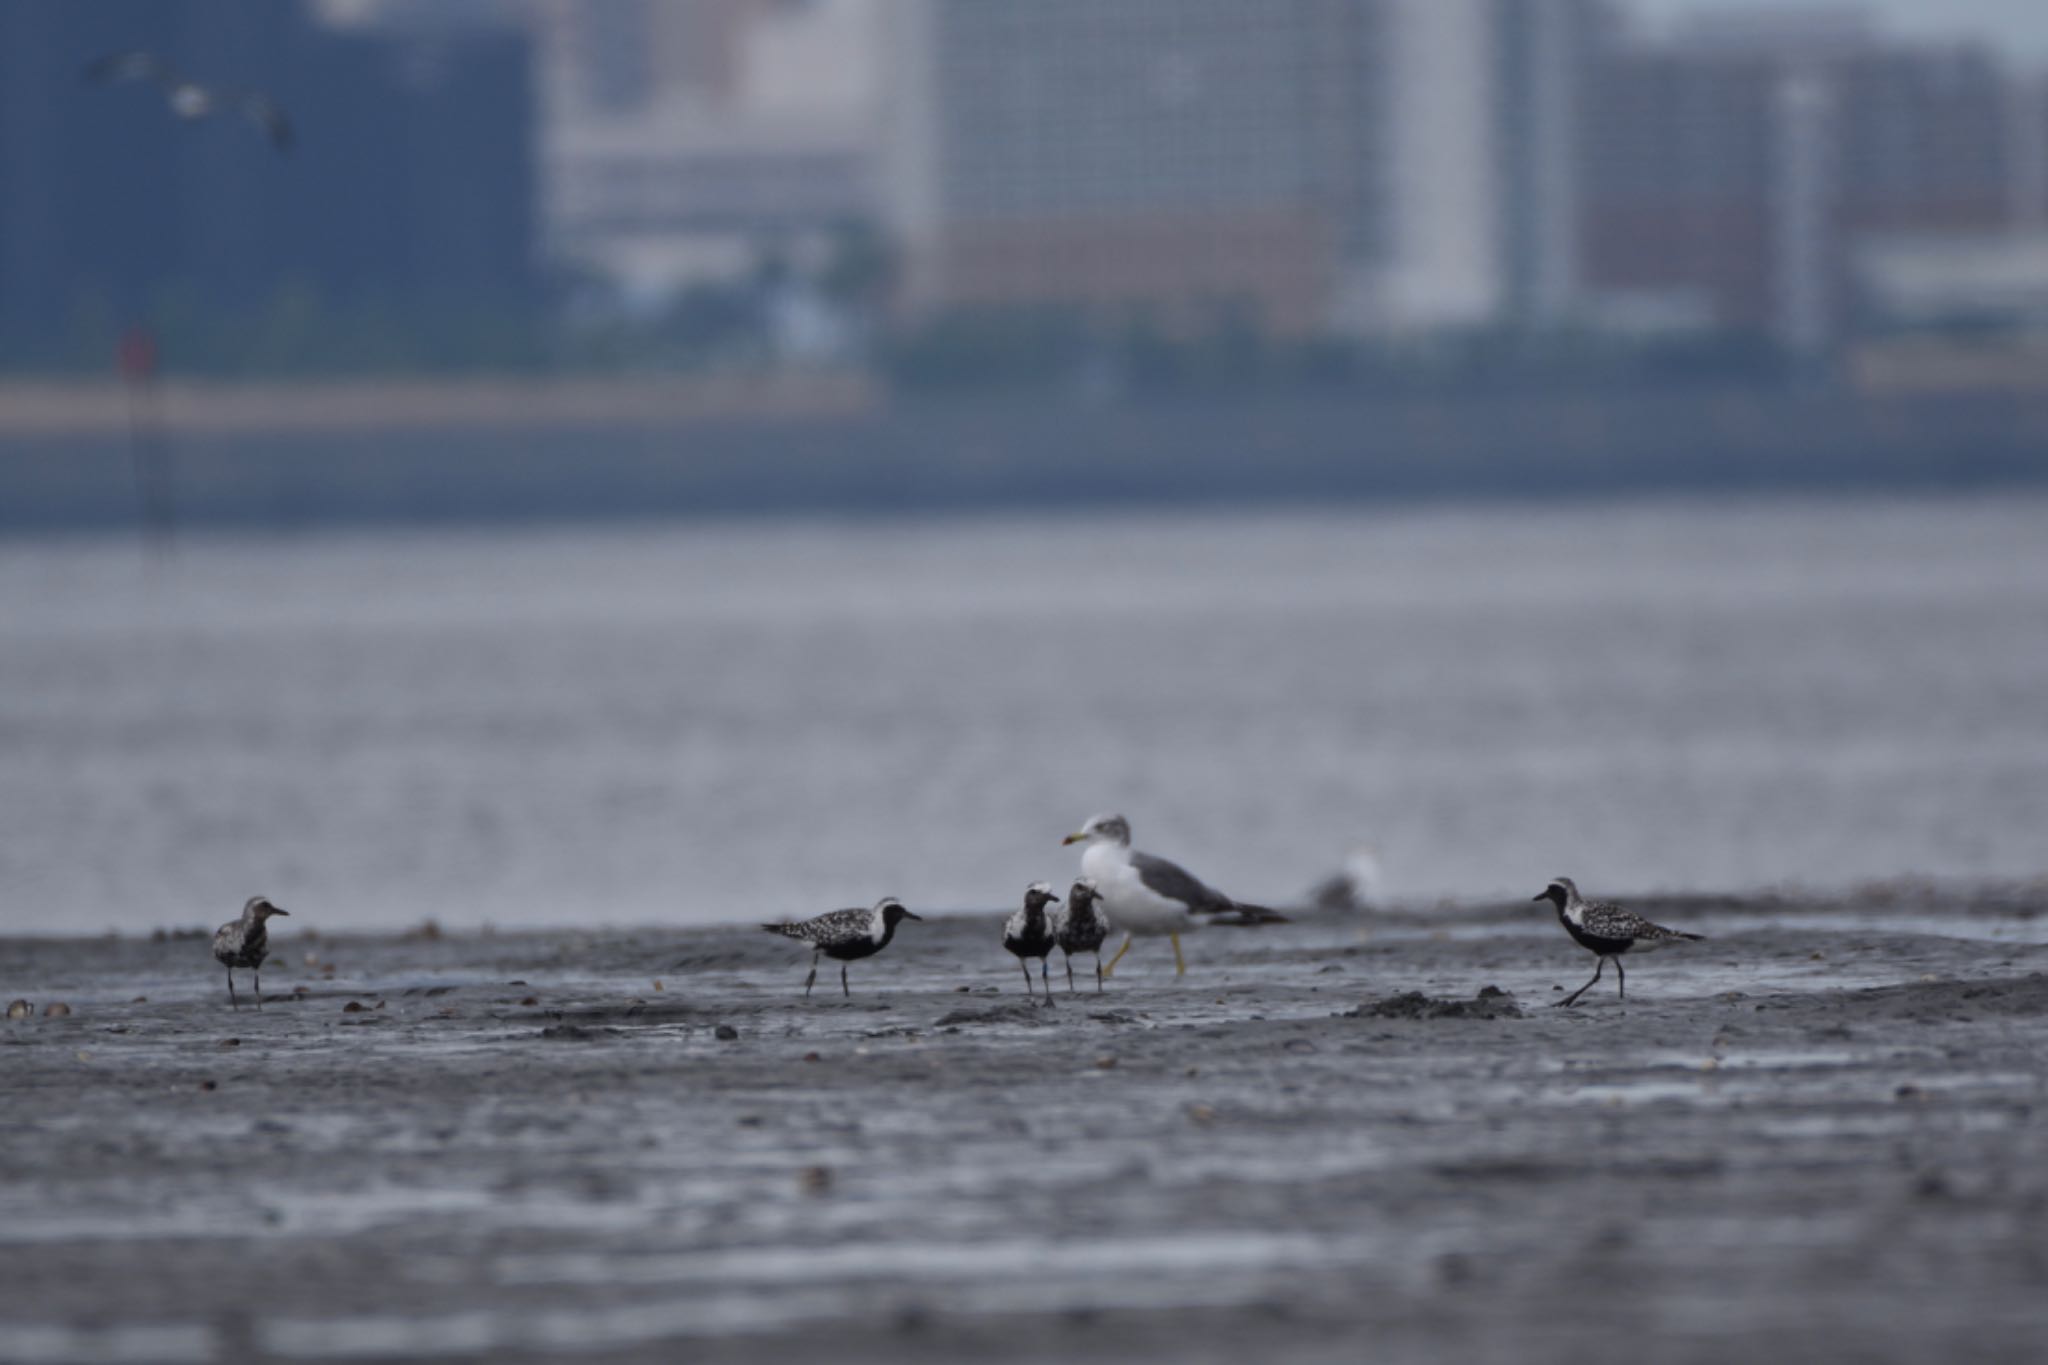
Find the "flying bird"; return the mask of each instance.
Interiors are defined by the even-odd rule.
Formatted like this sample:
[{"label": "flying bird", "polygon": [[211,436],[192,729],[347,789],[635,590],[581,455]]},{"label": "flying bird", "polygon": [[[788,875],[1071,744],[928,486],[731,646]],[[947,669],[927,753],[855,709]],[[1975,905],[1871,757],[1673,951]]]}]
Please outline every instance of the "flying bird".
[{"label": "flying bird", "polygon": [[238,967],[251,971],[254,977],[257,1009],[261,1010],[260,967],[268,956],[267,919],[274,916],[288,916],[288,912],[274,905],[261,895],[248,899],[241,917],[218,927],[212,941],[212,954],[227,970],[231,1003],[238,1011],[239,1005],[234,989],[233,972]]},{"label": "flying bird", "polygon": [[136,50],[106,55],[88,64],[82,73],[85,80],[99,86],[149,81],[160,89],[171,112],[184,121],[198,121],[221,113],[245,118],[263,132],[277,152],[289,152],[294,144],[293,127],[279,103],[260,91],[206,85],[181,75],[165,58],[148,51]]},{"label": "flying bird", "polygon": [[1584,900],[1571,878],[1557,877],[1533,901],[1551,901],[1563,926],[1576,943],[1597,955],[1596,976],[1557,1004],[1570,1007],[1600,979],[1606,962],[1612,957],[1618,970],[1620,998],[1625,999],[1625,975],[1620,956],[1630,951],[1644,952],[1676,942],[1702,940],[1702,935],[1666,928],[1610,902]]},{"label": "flying bird", "polygon": [[1101,906],[1113,926],[1125,932],[1125,940],[1102,973],[1110,977],[1135,936],[1167,936],[1173,944],[1177,976],[1186,972],[1178,936],[1210,922],[1249,925],[1285,922],[1285,917],[1266,907],[1237,901],[1211,888],[1179,866],[1163,858],[1130,849],[1130,825],[1122,815],[1107,814],[1091,817],[1079,831],[1064,838],[1063,844],[1082,843],[1081,876],[1096,883]]}]

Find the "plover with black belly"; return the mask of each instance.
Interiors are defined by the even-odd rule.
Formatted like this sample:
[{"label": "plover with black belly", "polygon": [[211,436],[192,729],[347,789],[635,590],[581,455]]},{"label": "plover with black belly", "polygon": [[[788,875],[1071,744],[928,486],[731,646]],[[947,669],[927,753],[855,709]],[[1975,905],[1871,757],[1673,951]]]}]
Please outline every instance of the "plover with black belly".
[{"label": "plover with black belly", "polygon": [[1676,942],[1703,940],[1703,935],[1669,929],[1610,902],[1584,900],[1571,878],[1557,877],[1532,900],[1552,902],[1562,925],[1577,943],[1597,956],[1596,976],[1555,1005],[1571,1006],[1600,979],[1606,962],[1612,958],[1617,966],[1619,997],[1625,1000],[1625,973],[1620,956],[1631,951],[1644,952]]},{"label": "plover with black belly", "polygon": [[1027,986],[1027,994],[1033,993],[1027,960],[1037,958],[1041,963],[1041,983],[1046,986],[1046,1000],[1050,1001],[1047,960],[1057,941],[1047,906],[1060,904],[1048,883],[1035,881],[1026,891],[1022,906],[1005,921],[1002,938],[1003,946],[1018,958]]},{"label": "plover with black belly", "polygon": [[845,963],[876,954],[889,944],[899,923],[906,919],[922,920],[893,897],[884,897],[870,909],[851,908],[829,912],[800,922],[762,924],[762,929],[812,945],[814,954],[805,989],[807,999],[814,985],[820,955],[841,961],[842,994],[850,997]]},{"label": "plover with black belly", "polygon": [[261,895],[248,899],[240,918],[220,926],[212,939],[212,954],[227,970],[231,1004],[238,1010],[240,1005],[234,989],[233,972],[238,967],[252,971],[254,975],[257,1008],[261,1010],[260,969],[268,954],[267,919],[276,916],[288,916],[288,912],[274,905]]},{"label": "plover with black belly", "polygon": [[1098,993],[1101,993],[1104,971],[1100,951],[1109,931],[1109,922],[1099,903],[1099,890],[1093,881],[1084,878],[1073,882],[1066,902],[1053,921],[1055,940],[1065,957],[1070,993],[1075,992],[1071,958],[1076,953],[1086,951],[1094,953]]},{"label": "plover with black belly", "polygon": [[1119,814],[1091,816],[1081,830],[1064,838],[1063,844],[1085,843],[1081,861],[1082,876],[1096,883],[1101,903],[1113,926],[1125,932],[1125,940],[1102,973],[1110,976],[1136,936],[1167,936],[1173,944],[1177,977],[1186,971],[1178,937],[1207,923],[1259,924],[1285,922],[1285,917],[1266,907],[1240,902],[1212,889],[1173,862],[1131,849],[1129,822]]}]

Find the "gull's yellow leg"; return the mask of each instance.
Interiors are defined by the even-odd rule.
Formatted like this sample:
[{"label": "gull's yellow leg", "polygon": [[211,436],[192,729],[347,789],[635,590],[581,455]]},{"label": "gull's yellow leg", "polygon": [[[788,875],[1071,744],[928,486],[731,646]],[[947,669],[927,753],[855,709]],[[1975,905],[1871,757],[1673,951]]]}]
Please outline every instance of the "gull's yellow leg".
[{"label": "gull's yellow leg", "polygon": [[1176,977],[1184,976],[1186,968],[1180,945],[1179,935],[1177,933],[1169,936],[1173,947],[1176,964]]},{"label": "gull's yellow leg", "polygon": [[1133,936],[1127,933],[1123,943],[1118,951],[1112,958],[1107,966],[1102,969],[1101,977],[1111,977],[1116,966],[1132,944]]}]

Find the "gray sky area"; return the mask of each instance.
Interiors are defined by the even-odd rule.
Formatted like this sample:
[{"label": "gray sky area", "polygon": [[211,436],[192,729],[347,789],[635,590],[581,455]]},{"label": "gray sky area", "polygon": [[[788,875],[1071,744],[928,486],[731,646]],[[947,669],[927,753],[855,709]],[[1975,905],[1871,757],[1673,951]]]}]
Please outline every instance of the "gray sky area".
[{"label": "gray sky area", "polygon": [[[1882,14],[1888,32],[1983,37],[2048,62],[2048,0],[1862,0],[1867,7]],[[1663,17],[1701,10],[1719,11],[1784,8],[1783,0],[1633,0],[1637,8],[1648,16]]]}]

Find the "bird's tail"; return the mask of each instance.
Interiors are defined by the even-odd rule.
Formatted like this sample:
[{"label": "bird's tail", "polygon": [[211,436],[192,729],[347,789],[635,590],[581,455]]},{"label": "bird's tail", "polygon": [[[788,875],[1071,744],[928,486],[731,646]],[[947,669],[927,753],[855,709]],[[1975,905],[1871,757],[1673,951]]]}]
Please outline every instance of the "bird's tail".
[{"label": "bird's tail", "polygon": [[1209,915],[1209,923],[1250,927],[1290,922],[1288,917],[1270,908],[1253,904],[1233,901]]},{"label": "bird's tail", "polygon": [[789,923],[762,923],[759,927],[768,932],[789,937],[797,937],[795,930],[797,926]]},{"label": "bird's tail", "polygon": [[1675,930],[1670,932],[1678,939],[1689,941],[1704,941],[1706,936],[1696,933]]}]

